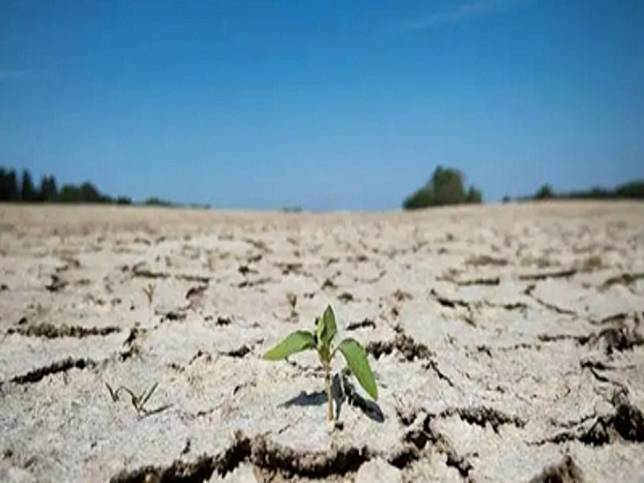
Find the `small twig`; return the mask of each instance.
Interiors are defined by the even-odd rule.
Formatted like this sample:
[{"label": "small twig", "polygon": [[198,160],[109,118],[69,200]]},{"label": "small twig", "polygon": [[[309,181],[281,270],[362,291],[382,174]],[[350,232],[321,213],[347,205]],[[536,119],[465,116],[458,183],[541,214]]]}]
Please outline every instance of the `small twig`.
[{"label": "small twig", "polygon": [[130,388],[123,386],[119,386],[115,391],[107,382],[105,384],[114,403],[115,402],[119,401],[119,393],[124,392],[128,394],[132,405],[140,416],[142,413],[143,415],[148,414],[148,410],[145,407],[145,405],[155,391],[158,386],[158,382],[155,382],[147,392],[145,391],[138,397]]},{"label": "small twig", "polygon": [[148,300],[149,305],[151,306],[153,301],[155,290],[155,286],[153,283],[149,283],[148,285],[143,288],[143,292],[144,292]]}]

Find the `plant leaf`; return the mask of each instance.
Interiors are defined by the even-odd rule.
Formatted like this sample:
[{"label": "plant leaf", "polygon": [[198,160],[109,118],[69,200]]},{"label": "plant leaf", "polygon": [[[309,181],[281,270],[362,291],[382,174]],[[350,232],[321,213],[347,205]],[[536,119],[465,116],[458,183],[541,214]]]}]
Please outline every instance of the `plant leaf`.
[{"label": "plant leaf", "polygon": [[332,307],[328,305],[323,314],[318,320],[316,331],[318,339],[318,342],[322,344],[322,346],[329,347],[331,342],[336,334],[337,330],[335,315]]},{"label": "plant leaf", "polygon": [[346,338],[340,343],[337,349],[341,351],[351,371],[355,376],[360,384],[373,399],[377,401],[378,393],[374,375],[370,367],[365,349],[353,338]]},{"label": "plant leaf", "polygon": [[302,351],[315,348],[315,340],[313,335],[311,332],[303,330],[299,330],[292,333],[279,343],[265,353],[264,358],[268,360],[279,360],[284,359],[293,354]]}]

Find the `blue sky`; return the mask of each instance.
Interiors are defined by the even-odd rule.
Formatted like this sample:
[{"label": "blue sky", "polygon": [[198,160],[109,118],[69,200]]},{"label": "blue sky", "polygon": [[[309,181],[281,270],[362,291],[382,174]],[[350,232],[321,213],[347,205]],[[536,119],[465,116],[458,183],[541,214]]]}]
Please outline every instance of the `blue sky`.
[{"label": "blue sky", "polygon": [[297,205],[310,209],[394,209],[441,164],[458,167],[484,192],[486,200],[533,192],[545,181],[562,190],[601,184],[608,186],[644,175],[644,1],[586,0],[318,1],[65,1],[0,0],[0,165],[30,169],[35,176],[53,172],[60,182],[95,181],[104,192],[141,198],[156,195],[178,201],[209,203],[216,207],[276,208]]}]

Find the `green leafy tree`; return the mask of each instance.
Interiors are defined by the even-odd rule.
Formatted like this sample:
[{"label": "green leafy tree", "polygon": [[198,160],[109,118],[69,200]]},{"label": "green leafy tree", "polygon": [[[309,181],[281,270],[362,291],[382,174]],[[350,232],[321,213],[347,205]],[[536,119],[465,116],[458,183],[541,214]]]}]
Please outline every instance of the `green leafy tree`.
[{"label": "green leafy tree", "polygon": [[92,183],[88,182],[84,182],[79,186],[68,184],[64,185],[59,193],[58,200],[62,202],[71,203],[98,203],[111,202],[110,196],[102,195]]},{"label": "green leafy tree", "polygon": [[423,186],[406,199],[403,203],[403,208],[408,209],[415,209],[427,207],[466,203],[479,203],[483,200],[481,192],[472,186],[466,192],[464,181],[464,176],[461,171],[453,168],[445,168],[439,165],[434,171],[429,181]]},{"label": "green leafy tree", "polygon": [[327,419],[333,421],[333,402],[331,388],[331,362],[338,351],[343,355],[350,370],[367,393],[375,400],[379,397],[376,382],[368,361],[366,351],[355,339],[346,338],[333,348],[332,342],[337,332],[336,318],[332,307],[328,306],[322,315],[317,321],[315,333],[304,330],[299,330],[292,333],[282,341],[265,353],[264,358],[273,361],[285,359],[296,353],[307,350],[316,350],[325,374],[325,384],[328,406]]},{"label": "green leafy tree", "polygon": [[554,193],[550,185],[548,184],[543,184],[534,195],[534,199],[539,200],[541,200],[550,199],[554,197]]},{"label": "green leafy tree", "polygon": [[434,196],[432,192],[426,187],[422,187],[416,191],[406,199],[403,204],[403,208],[408,210],[417,209],[423,208],[435,205],[434,200]]},{"label": "green leafy tree", "polygon": [[435,204],[439,206],[444,205],[457,204],[465,202],[466,198],[463,180],[463,174],[458,170],[451,168],[442,168],[440,165],[435,171],[430,182],[433,191],[435,195]]}]

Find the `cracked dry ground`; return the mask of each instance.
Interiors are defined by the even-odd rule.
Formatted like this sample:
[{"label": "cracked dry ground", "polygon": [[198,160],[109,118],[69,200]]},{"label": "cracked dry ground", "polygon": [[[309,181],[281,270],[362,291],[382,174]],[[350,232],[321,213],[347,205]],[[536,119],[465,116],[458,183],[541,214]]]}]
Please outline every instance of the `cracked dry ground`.
[{"label": "cracked dry ground", "polygon": [[[225,213],[186,210],[104,207],[0,207],[0,481],[270,481],[324,479],[331,481],[642,481],[644,473],[644,203],[567,203],[433,209],[422,213],[338,214]],[[352,378],[340,375],[334,380],[340,424],[332,430],[325,420],[323,381],[312,354],[297,355],[287,364],[262,361],[262,351],[295,328],[310,326],[328,302],[334,304],[342,332],[365,342],[381,390],[378,406],[366,400]],[[105,383],[141,392],[158,382],[144,412],[137,413],[126,396],[113,402]]]}]

